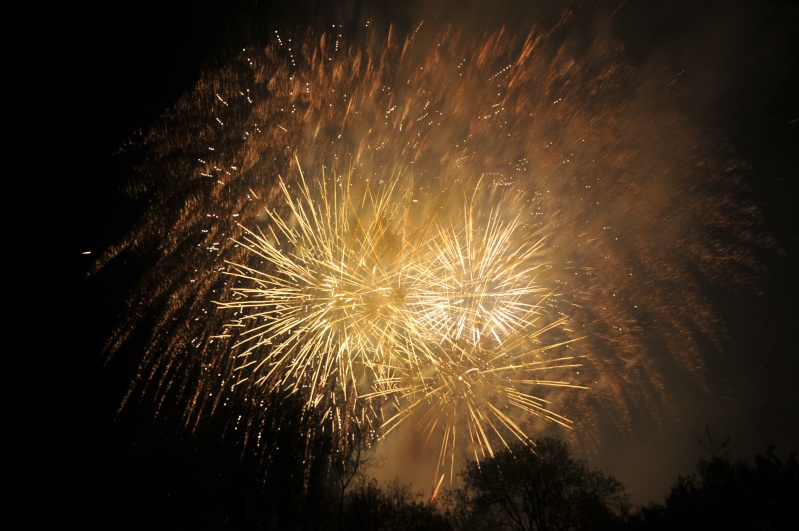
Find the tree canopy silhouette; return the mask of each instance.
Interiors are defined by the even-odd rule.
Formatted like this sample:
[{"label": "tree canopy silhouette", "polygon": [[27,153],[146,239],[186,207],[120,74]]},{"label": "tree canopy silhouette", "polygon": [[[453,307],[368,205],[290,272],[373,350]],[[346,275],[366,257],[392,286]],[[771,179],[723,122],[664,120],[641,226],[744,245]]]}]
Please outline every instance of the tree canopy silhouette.
[{"label": "tree canopy silhouette", "polygon": [[572,458],[565,442],[555,438],[546,437],[535,441],[534,448],[518,442],[482,463],[470,462],[462,472],[463,486],[456,494],[459,509],[456,515],[459,527],[467,529],[510,529],[528,531],[597,529],[617,529],[623,522],[629,510],[628,497],[622,484],[613,477],[590,469],[585,462]]},{"label": "tree canopy silhouette", "polygon": [[795,450],[784,459],[778,455],[774,446],[768,446],[766,452],[755,456],[752,461],[733,459],[711,447],[709,457],[701,458],[693,474],[679,477],[666,496],[664,504],[651,504],[636,511],[630,522],[629,529],[654,530],[748,530],[777,531],[799,529],[799,464]]},{"label": "tree canopy silhouette", "polygon": [[403,484],[396,480],[386,484],[381,488],[375,479],[359,482],[352,491],[348,493],[345,503],[344,528],[351,531],[445,531],[453,529],[452,524],[447,515],[425,499],[421,493],[414,494],[409,485]]}]

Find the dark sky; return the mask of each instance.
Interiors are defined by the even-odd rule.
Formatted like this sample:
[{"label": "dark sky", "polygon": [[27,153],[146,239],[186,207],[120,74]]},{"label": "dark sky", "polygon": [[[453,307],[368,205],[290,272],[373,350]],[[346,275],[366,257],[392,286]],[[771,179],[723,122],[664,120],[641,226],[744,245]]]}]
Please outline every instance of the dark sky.
[{"label": "dark sky", "polygon": [[[204,65],[225,57],[271,28],[273,21],[302,23],[310,17],[331,18],[355,24],[371,9],[403,24],[419,18],[451,20],[473,25],[506,25],[517,30],[536,17],[552,17],[554,12],[529,13],[526,2],[456,2],[452,5],[421,2],[393,2],[392,7],[372,8],[365,2],[306,2],[302,3],[241,0],[234,2],[180,2],[138,2],[122,11],[85,13],[63,38],[66,81],[72,95],[65,107],[68,123],[81,125],[68,135],[70,178],[63,191],[70,196],[70,230],[66,232],[69,280],[76,302],[66,310],[79,318],[68,336],[68,351],[51,352],[58,400],[50,404],[48,429],[30,430],[32,448],[50,454],[57,465],[69,465],[54,487],[70,489],[105,476],[91,471],[106,468],[134,440],[148,440],[141,431],[149,422],[140,419],[125,425],[113,424],[114,394],[119,376],[104,373],[97,362],[104,334],[120,306],[113,282],[87,295],[82,277],[90,262],[83,250],[95,250],[108,243],[131,218],[113,199],[119,185],[119,167],[109,154],[138,128],[146,129],[181,93],[192,86]],[[645,1],[608,2],[603,11],[612,14],[607,29],[623,39],[635,63],[647,68],[661,66],[689,72],[683,79],[696,96],[694,112],[698,120],[725,136],[753,169],[747,176],[751,194],[785,253],[769,258],[764,310],[773,332],[761,345],[757,337],[748,338],[753,346],[739,367],[726,371],[733,394],[696,410],[713,413],[710,419],[692,418],[674,427],[671,438],[659,439],[648,433],[635,444],[624,444],[609,466],[639,501],[659,500],[678,473],[688,473],[703,450],[696,439],[708,423],[720,437],[731,436],[733,447],[742,458],[775,443],[781,448],[799,448],[799,397],[795,384],[799,369],[795,340],[799,336],[796,273],[799,269],[799,240],[795,231],[799,206],[799,127],[797,33],[799,10],[793,1],[752,1],[742,2]],[[650,478],[635,477],[641,461],[662,459]],[[102,488],[95,485],[85,491],[92,497]]]}]

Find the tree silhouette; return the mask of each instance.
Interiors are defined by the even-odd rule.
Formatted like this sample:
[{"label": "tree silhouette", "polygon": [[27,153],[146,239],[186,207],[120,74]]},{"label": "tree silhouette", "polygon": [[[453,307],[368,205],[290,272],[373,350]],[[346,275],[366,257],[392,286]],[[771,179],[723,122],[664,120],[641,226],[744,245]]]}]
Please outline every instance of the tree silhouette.
[{"label": "tree silhouette", "polygon": [[710,457],[700,459],[694,474],[680,477],[665,498],[665,504],[651,504],[635,512],[630,522],[630,529],[655,530],[745,530],[778,531],[799,529],[799,466],[796,451],[792,451],[785,459],[777,455],[775,447],[768,446],[766,452],[758,455],[750,462],[722,456],[711,445]]},{"label": "tree silhouette", "polygon": [[365,469],[375,465],[378,460],[374,452],[374,445],[377,437],[376,433],[353,422],[350,433],[345,439],[343,444],[334,450],[332,458],[333,473],[336,478],[339,490],[338,519],[338,530],[344,529],[343,524],[345,496],[348,488],[354,479],[363,477]]},{"label": "tree silhouette", "polygon": [[457,503],[456,520],[458,526],[465,529],[511,529],[528,531],[597,529],[615,529],[623,522],[629,508],[628,498],[621,483],[614,478],[589,469],[585,463],[570,456],[567,445],[561,440],[547,437],[538,440],[532,448],[519,441],[481,464],[474,462],[469,463],[461,474],[465,486],[456,492]]},{"label": "tree silhouette", "polygon": [[360,481],[347,496],[343,524],[348,531],[445,531],[453,529],[447,515],[439,511],[436,505],[428,503],[421,493],[413,494],[408,485],[402,484],[396,480],[387,484],[382,490],[375,479]]}]

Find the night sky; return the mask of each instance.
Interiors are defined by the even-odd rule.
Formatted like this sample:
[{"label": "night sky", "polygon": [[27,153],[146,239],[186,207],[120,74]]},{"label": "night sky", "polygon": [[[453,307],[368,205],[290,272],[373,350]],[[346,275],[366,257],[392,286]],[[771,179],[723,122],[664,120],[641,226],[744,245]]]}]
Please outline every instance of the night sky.
[{"label": "night sky", "polygon": [[[142,414],[127,413],[115,422],[116,405],[128,375],[118,369],[111,373],[100,366],[100,348],[137,273],[126,269],[116,276],[84,279],[93,258],[135,219],[136,210],[118,196],[120,176],[130,170],[111,153],[139,128],[144,130],[185,91],[192,87],[203,67],[233,56],[243,45],[271,31],[273,21],[301,24],[316,17],[355,25],[370,13],[399,22],[451,20],[467,26],[496,25],[522,30],[529,20],[552,13],[531,14],[522,2],[456,2],[457,8],[433,2],[394,2],[391,8],[371,8],[367,2],[302,2],[239,1],[235,2],[148,2],[133,4],[125,11],[87,14],[64,35],[71,99],[64,104],[69,122],[81,126],[65,134],[70,156],[62,193],[69,198],[68,227],[63,233],[71,301],[61,309],[72,324],[64,342],[43,355],[52,359],[54,398],[48,401],[46,427],[34,420],[29,441],[34,451],[53,457],[39,474],[58,478],[47,482],[58,496],[67,492],[77,519],[93,502],[135,505],[142,494],[125,490],[136,482],[113,471],[128,470],[117,463],[144,447],[153,448],[168,429]],[[660,501],[679,474],[691,473],[700,454],[706,425],[718,441],[729,437],[736,457],[750,457],[774,443],[782,451],[799,448],[798,329],[799,245],[796,229],[799,207],[799,76],[799,7],[791,1],[705,2],[631,1],[600,3],[595,31],[613,33],[623,40],[634,63],[644,69],[666,68],[687,73],[681,78],[692,97],[688,110],[698,123],[725,138],[752,169],[745,174],[751,199],[758,206],[779,249],[763,253],[764,277],[757,284],[762,296],[755,309],[725,298],[723,313],[732,325],[729,355],[707,360],[714,394],[703,403],[685,404],[680,417],[658,434],[644,428],[626,440],[608,439],[600,468],[622,480],[635,502]]]}]

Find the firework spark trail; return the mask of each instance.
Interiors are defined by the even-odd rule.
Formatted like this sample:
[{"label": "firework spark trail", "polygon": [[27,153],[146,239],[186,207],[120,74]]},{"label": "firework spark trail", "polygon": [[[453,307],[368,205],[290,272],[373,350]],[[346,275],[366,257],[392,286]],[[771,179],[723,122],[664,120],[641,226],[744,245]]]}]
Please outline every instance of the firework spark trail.
[{"label": "firework spark trail", "polygon": [[[701,340],[720,346],[724,327],[703,286],[750,286],[758,264],[754,248],[765,240],[757,211],[747,203],[740,175],[744,167],[670,105],[680,86],[679,77],[641,76],[613,39],[596,39],[587,49],[570,37],[568,16],[554,26],[518,36],[501,30],[483,35],[424,25],[409,34],[360,28],[350,40],[336,32],[277,33],[265,49],[244,50],[232,64],[208,72],[135,146],[145,157],[127,191],[147,204],[140,221],[99,260],[95,271],[140,254],[149,265],[129,300],[129,311],[107,343],[112,357],[137,333],[150,334],[126,402],[143,389],[153,391],[162,406],[174,400],[188,428],[210,415],[225,416],[241,431],[260,430],[269,385],[315,397],[310,402],[337,417],[341,431],[358,416],[355,396],[419,404],[400,408],[397,421],[414,411],[427,434],[442,437],[442,452],[450,450],[463,417],[468,438],[490,452],[489,434],[532,434],[543,427],[536,419],[558,420],[556,410],[577,419],[576,437],[588,444],[606,417],[624,430],[637,409],[657,418],[671,408],[665,373],[675,367],[702,382]],[[579,374],[546,365],[547,345],[559,345],[582,364]],[[497,395],[528,415],[511,416],[493,405]],[[590,387],[592,392],[559,392],[565,380]],[[258,307],[257,292],[290,302]],[[321,303],[333,284],[344,287],[326,309]],[[472,194],[496,194],[515,199],[468,201]],[[335,377],[352,394],[338,397],[329,381]],[[270,271],[274,265],[294,275],[295,285]],[[352,270],[341,269],[343,257],[364,259]],[[312,331],[306,324],[326,313],[330,320]],[[527,386],[533,383],[555,383],[533,396]],[[305,185],[299,167],[318,178]],[[305,326],[302,339],[288,333]]]},{"label": "firework spark trail", "polygon": [[422,285],[430,289],[415,289],[411,296],[410,306],[421,327],[433,331],[438,336],[454,341],[464,338],[474,343],[481,343],[483,335],[491,335],[498,343],[511,332],[528,326],[530,315],[540,310],[540,306],[529,301],[531,295],[545,290],[533,282],[536,271],[545,265],[535,260],[539,244],[508,250],[519,222],[513,220],[505,227],[500,226],[501,215],[491,211],[485,225],[477,229],[471,212],[465,212],[462,229],[445,232],[442,228],[430,243],[431,247],[425,265],[412,275]]},{"label": "firework spark trail", "polygon": [[[510,438],[532,443],[531,436],[519,423],[520,419],[533,415],[570,429],[572,421],[552,411],[547,400],[538,395],[542,388],[559,387],[580,388],[572,383],[542,378],[541,373],[551,376],[581,366],[571,357],[559,358],[549,355],[547,351],[562,348],[566,343],[558,343],[536,346],[535,342],[549,330],[563,325],[566,320],[557,320],[526,335],[521,333],[511,340],[486,348],[479,343],[462,346],[448,341],[432,347],[425,370],[412,372],[399,379],[403,384],[398,390],[401,394],[402,406],[395,415],[384,422],[384,430],[386,435],[408,418],[416,418],[415,428],[424,434],[427,440],[440,439],[439,467],[448,465],[449,476],[453,478],[456,459],[465,448],[478,460],[494,453],[496,445],[507,445]],[[468,432],[468,439],[460,441],[458,435],[459,428]]]},{"label": "firework spark trail", "polygon": [[[331,186],[329,195],[323,177],[321,194],[314,194],[301,178],[301,200],[295,200],[282,181],[281,187],[292,214],[290,223],[269,212],[273,225],[269,236],[250,233],[240,242],[263,260],[258,268],[231,262],[229,274],[248,282],[233,288],[236,297],[219,305],[223,308],[235,308],[242,316],[236,326],[244,326],[243,339],[231,348],[247,347],[238,355],[248,360],[239,368],[256,374],[264,367],[269,367],[266,375],[258,377],[257,383],[297,390],[312,372],[310,395],[314,397],[337,372],[345,395],[348,389],[362,387],[363,370],[355,370],[353,366],[381,366],[381,362],[373,358],[391,354],[391,346],[401,340],[401,322],[406,320],[401,303],[401,273],[390,248],[398,239],[386,220],[396,219],[398,213],[392,209],[391,188],[379,197],[368,194],[363,199],[351,197],[351,182],[338,182]],[[248,320],[257,323],[248,328]],[[240,383],[249,379],[245,374]]]}]

